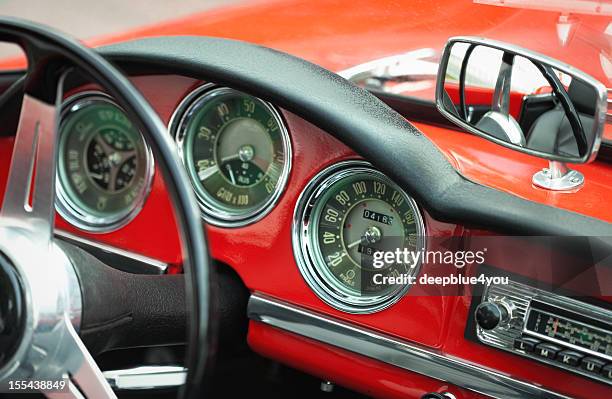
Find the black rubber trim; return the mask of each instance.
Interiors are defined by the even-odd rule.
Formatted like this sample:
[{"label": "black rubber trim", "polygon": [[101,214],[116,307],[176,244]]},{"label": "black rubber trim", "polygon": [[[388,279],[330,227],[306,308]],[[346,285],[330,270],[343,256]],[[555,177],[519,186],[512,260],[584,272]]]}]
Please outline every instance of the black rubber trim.
[{"label": "black rubber trim", "polygon": [[[146,275],[130,273],[122,271],[124,258],[116,256],[107,262],[103,262],[84,249],[64,238],[59,238],[56,242],[64,251],[74,265],[80,284],[82,296],[82,312],[79,334],[90,352],[95,356],[111,350],[139,347],[165,346],[185,343],[189,310],[186,301],[184,276],[180,274],[164,275]],[[210,299],[214,302],[220,331],[224,331],[220,338],[220,350],[231,353],[235,348],[241,348],[246,342],[247,324],[246,311],[249,293],[238,276],[233,270],[222,264],[216,264],[215,296]],[[3,260],[0,253],[0,265]],[[0,344],[2,335],[0,330]]]},{"label": "black rubber trim", "polygon": [[185,298],[185,279],[183,275],[139,275],[120,271],[107,265],[77,246],[61,240],[57,240],[58,245],[63,249],[75,267],[80,282],[83,304],[79,334],[90,352],[95,356],[107,350],[143,346],[181,344],[185,342],[188,310]]},{"label": "black rubber trim", "polygon": [[462,132],[466,134],[470,134],[443,116],[437,109],[435,102],[419,98],[395,94],[373,89],[367,89],[374,95],[394,110],[407,119],[412,122],[420,122]]},{"label": "black rubber trim", "polygon": [[575,213],[525,200],[513,195],[472,182],[458,173],[431,141],[396,112],[368,92],[348,82],[336,74],[299,58],[267,48],[247,43],[225,39],[204,37],[178,36],[142,39],[99,48],[101,54],[127,71],[134,71],[181,74],[230,86],[265,99],[298,115],[328,132],[352,148],[397,182],[437,219],[481,227],[502,232],[541,235],[612,236],[612,224]]}]

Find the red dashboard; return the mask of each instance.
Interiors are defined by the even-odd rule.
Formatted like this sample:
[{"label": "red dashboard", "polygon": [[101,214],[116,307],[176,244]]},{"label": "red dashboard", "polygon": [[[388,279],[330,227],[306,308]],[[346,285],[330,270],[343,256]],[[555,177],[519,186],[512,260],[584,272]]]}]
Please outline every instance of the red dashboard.
[{"label": "red dashboard", "polygon": [[[251,292],[264,298],[274,298],[306,312],[363,329],[436,356],[514,380],[523,381],[567,396],[579,398],[599,398],[611,395],[608,386],[474,342],[466,338],[467,320],[471,318],[472,293],[468,287],[457,286],[454,295],[417,285],[408,294],[386,310],[371,314],[353,315],[334,309],[319,299],[307,285],[297,266],[292,241],[292,225],[296,203],[305,186],[322,169],[343,160],[360,159],[352,150],[325,132],[291,113],[283,111],[282,115],[287,125],[293,150],[291,171],[286,189],[272,211],[259,221],[244,227],[226,228],[206,225],[211,256],[234,269]],[[485,397],[470,390],[462,388],[367,357],[252,320],[249,327],[248,342],[252,349],[261,354],[317,376],[374,396],[419,398],[428,391],[449,391],[458,399]],[[607,203],[612,187],[607,182],[612,181],[612,170],[604,164],[597,162],[579,167],[589,182],[576,194],[555,194],[516,182],[526,179],[544,163],[540,160],[517,154],[468,134],[419,123],[417,127],[436,143],[456,168],[469,178],[531,200],[580,212],[612,222],[612,211]],[[170,201],[160,172],[155,174],[151,190],[141,211],[129,224],[112,233],[96,234],[81,231],[57,216],[56,229],[172,264],[174,272],[180,272],[180,243]],[[132,81],[167,124],[181,99],[203,82],[180,76],[157,75],[132,77]],[[467,238],[490,233],[436,220],[423,211],[427,237],[434,241],[446,238]],[[515,267],[525,264],[527,257],[518,253],[509,263],[495,266],[513,270],[533,280],[553,272]],[[11,138],[3,138],[0,147],[0,186],[4,187],[11,149]],[[476,271],[468,266],[466,275]],[[365,374],[368,378],[354,378]]]}]

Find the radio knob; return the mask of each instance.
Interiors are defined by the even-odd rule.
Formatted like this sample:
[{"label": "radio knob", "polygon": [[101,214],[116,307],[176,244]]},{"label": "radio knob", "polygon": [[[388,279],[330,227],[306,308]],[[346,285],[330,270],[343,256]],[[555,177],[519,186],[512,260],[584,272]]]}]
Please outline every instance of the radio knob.
[{"label": "radio knob", "polygon": [[510,307],[501,301],[485,301],[478,305],[475,312],[475,319],[480,328],[485,330],[489,330],[507,325],[511,317]]}]

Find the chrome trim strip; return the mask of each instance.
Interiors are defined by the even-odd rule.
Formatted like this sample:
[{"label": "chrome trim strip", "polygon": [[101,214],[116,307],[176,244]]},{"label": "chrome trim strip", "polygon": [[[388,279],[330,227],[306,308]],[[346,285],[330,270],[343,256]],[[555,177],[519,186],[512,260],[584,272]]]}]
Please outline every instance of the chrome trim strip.
[{"label": "chrome trim strip", "polygon": [[104,370],[103,375],[112,387],[119,390],[132,390],[159,389],[176,387],[184,385],[187,373],[187,369],[181,366],[143,366],[130,369],[105,371]]},{"label": "chrome trim strip", "polygon": [[390,336],[360,327],[277,300],[255,292],[249,300],[247,313],[250,319],[367,357],[410,371],[443,381],[481,394],[500,399],[538,398],[545,399],[570,399],[568,397],[527,382],[521,381],[510,376],[454,357],[443,355],[428,348],[396,339]]},{"label": "chrome trim strip", "polygon": [[[420,49],[372,60],[337,72],[337,74],[351,82],[369,89],[376,89],[395,94],[400,94],[404,90],[397,91],[397,89],[402,87],[401,82],[408,82],[432,80],[436,79],[438,68],[438,63],[436,59],[439,51],[432,48],[424,48]],[[398,86],[390,86],[385,83],[392,82],[400,83]]]},{"label": "chrome trim strip", "polygon": [[[608,96],[607,101],[607,105],[606,122],[608,123],[612,123],[612,88],[607,88],[607,92]],[[604,136],[604,141],[608,142],[609,144],[610,140],[605,140]]]},{"label": "chrome trim strip", "polygon": [[93,247],[112,254],[127,258],[151,267],[153,274],[161,274],[165,273],[169,265],[167,263],[142,255],[101,243],[77,236],[61,230],[55,230],[54,234],[58,237],[62,238],[82,244],[86,246]]}]

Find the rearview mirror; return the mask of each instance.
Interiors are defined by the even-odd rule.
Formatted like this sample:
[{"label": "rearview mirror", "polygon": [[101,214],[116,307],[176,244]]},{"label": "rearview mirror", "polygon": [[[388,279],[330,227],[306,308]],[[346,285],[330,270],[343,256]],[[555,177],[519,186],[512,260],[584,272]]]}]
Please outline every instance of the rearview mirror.
[{"label": "rearview mirror", "polygon": [[566,167],[564,163],[584,163],[594,160],[600,145],[607,108],[607,92],[605,86],[590,76],[568,65],[545,56],[509,44],[481,38],[459,37],[450,39],[445,48],[439,68],[436,95],[437,107],[443,115],[456,124],[473,133],[504,146],[550,160],[550,167],[533,176],[533,183],[541,187],[557,190],[567,190],[581,185],[585,179],[581,174]]}]

